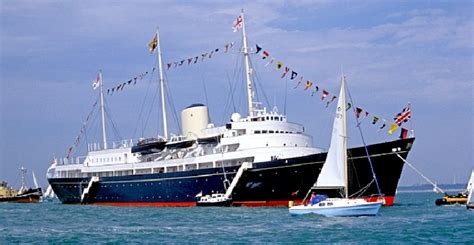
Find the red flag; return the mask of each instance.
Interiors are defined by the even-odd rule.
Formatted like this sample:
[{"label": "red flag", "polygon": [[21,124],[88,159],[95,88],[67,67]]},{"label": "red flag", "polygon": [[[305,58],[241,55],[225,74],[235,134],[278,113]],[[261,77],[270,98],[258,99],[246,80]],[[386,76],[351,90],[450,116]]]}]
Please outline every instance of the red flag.
[{"label": "red flag", "polygon": [[401,139],[406,139],[408,136],[408,130],[404,128],[401,128],[400,140]]},{"label": "red flag", "polygon": [[322,100],[326,99],[324,98],[327,97],[329,94],[329,92],[324,89],[323,90],[322,96],[321,99]]},{"label": "red flag", "polygon": [[263,51],[263,54],[262,59],[267,59],[265,58],[269,57],[269,53],[267,51]]}]

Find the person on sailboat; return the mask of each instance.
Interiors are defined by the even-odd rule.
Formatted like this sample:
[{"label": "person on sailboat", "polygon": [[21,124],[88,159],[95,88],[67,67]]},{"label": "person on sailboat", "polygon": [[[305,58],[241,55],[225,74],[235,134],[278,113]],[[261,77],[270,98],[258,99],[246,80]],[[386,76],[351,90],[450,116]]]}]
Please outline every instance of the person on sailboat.
[{"label": "person on sailboat", "polygon": [[313,192],[310,198],[310,202],[311,206],[312,206],[318,203],[327,199],[329,197],[326,195],[321,195],[317,194],[314,192]]},{"label": "person on sailboat", "polygon": [[310,204],[313,205],[317,203],[316,196],[317,195],[313,192],[310,198]]}]

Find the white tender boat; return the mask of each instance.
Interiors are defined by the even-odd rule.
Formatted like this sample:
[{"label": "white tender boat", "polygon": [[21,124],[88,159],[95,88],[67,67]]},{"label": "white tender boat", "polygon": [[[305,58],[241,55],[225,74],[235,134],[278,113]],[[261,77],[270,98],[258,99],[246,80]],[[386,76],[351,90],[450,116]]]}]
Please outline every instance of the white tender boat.
[{"label": "white tender boat", "polygon": [[327,157],[320,174],[315,185],[315,189],[344,189],[344,198],[336,198],[317,200],[313,200],[319,196],[313,194],[309,204],[290,207],[289,211],[291,215],[317,214],[330,217],[341,216],[373,216],[377,214],[384,201],[368,202],[361,198],[349,198],[348,193],[347,155],[346,117],[345,82],[343,77],[341,82],[341,86],[333,129],[330,146]]},{"label": "white tender boat", "polygon": [[207,195],[200,197],[196,204],[196,206],[208,207],[211,206],[230,206],[232,201],[232,199],[228,197],[224,194],[220,193],[216,193],[216,194]]}]

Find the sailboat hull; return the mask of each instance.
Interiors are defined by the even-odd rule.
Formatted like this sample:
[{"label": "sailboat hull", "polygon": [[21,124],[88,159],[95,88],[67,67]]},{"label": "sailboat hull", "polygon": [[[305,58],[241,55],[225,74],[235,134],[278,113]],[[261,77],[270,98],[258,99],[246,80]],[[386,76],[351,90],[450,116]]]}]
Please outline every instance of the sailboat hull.
[{"label": "sailboat hull", "polygon": [[[370,203],[363,200],[340,199],[334,201],[330,200],[324,201],[318,204],[305,206],[299,206],[291,207],[289,211],[291,215],[300,215],[313,214],[322,215],[328,217],[339,217],[362,216],[376,216],[379,210],[382,205],[382,202],[376,202]],[[325,206],[320,206],[320,204],[325,204]],[[331,204],[333,206],[328,206],[327,204]]]},{"label": "sailboat hull", "polygon": [[[143,206],[196,206],[196,194],[200,192],[206,194],[226,192],[223,185],[224,175],[221,167],[178,172],[120,176],[102,177],[94,190],[89,197],[89,203],[100,205]],[[326,153],[322,153],[286,159],[281,159],[265,162],[253,163],[253,167],[244,171],[232,193],[232,206],[287,206],[289,201],[297,203],[301,201],[315,182],[320,172],[326,157]],[[406,158],[415,139],[411,138],[371,145],[368,148],[381,191],[385,199],[385,205],[393,205],[397,186],[404,164],[393,151]],[[376,185],[372,181],[372,176],[364,147],[348,149],[349,175],[349,195],[353,195],[364,186],[366,191],[360,193],[362,198],[370,199],[378,193]],[[81,200],[81,195],[91,178],[50,178],[48,180],[60,201],[66,204],[79,204]],[[239,166],[225,168],[227,179],[232,181]],[[337,193],[329,190],[327,194],[331,197],[335,197]]]}]

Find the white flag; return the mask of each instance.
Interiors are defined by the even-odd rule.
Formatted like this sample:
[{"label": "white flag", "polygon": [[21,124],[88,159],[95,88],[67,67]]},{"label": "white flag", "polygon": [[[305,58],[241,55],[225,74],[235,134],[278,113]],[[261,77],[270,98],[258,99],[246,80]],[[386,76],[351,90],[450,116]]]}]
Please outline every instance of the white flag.
[{"label": "white flag", "polygon": [[98,74],[96,79],[92,81],[92,85],[94,90],[98,88],[101,85],[102,81],[102,77],[100,72],[99,74]]}]

